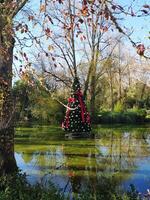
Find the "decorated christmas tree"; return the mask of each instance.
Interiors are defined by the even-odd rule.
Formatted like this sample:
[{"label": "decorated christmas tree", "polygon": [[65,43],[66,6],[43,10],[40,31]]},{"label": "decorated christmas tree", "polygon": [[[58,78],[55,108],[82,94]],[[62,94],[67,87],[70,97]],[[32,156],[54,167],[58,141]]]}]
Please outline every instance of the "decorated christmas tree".
[{"label": "decorated christmas tree", "polygon": [[91,126],[90,117],[85,104],[83,94],[82,94],[80,85],[79,81],[77,77],[75,77],[73,84],[71,93],[71,97],[68,100],[68,102],[66,114],[64,121],[62,124],[62,128],[66,131],[70,133],[74,133],[78,134],[85,133],[90,133],[91,129]]}]

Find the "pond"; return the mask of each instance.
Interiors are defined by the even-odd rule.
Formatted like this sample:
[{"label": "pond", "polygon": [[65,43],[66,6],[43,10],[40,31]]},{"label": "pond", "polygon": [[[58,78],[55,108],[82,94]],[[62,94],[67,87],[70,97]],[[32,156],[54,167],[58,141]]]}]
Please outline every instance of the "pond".
[{"label": "pond", "polygon": [[16,129],[15,148],[15,155],[19,168],[28,175],[28,179],[31,184],[38,182],[50,180],[65,192],[78,192],[83,187],[88,184],[92,185],[99,184],[103,184],[101,177],[110,177],[115,186],[120,190],[128,190],[130,184],[134,184],[140,192],[145,192],[150,186],[150,126],[144,126],[118,126],[114,127],[106,126],[98,126],[94,128],[95,137],[90,139],[66,139],[63,132],[59,127],[49,126],[45,126],[21,127]]}]

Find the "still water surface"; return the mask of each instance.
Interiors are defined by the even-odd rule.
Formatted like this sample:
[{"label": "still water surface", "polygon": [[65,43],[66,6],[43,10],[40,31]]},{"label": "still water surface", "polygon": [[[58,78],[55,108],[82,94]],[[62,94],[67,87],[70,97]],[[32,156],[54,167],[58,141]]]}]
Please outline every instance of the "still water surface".
[{"label": "still water surface", "polygon": [[102,126],[95,127],[95,138],[89,139],[74,139],[70,140],[65,138],[64,133],[59,128],[46,126],[42,126],[40,127],[25,127],[17,128],[16,132],[15,149],[15,155],[19,168],[28,175],[29,182],[33,184],[37,182],[50,180],[58,186],[67,192],[72,191],[76,191],[87,183],[94,184],[99,181],[101,176],[111,176],[117,182],[117,187],[126,191],[132,182],[140,192],[145,192],[150,186],[150,126],[127,127],[119,126],[114,127]]}]

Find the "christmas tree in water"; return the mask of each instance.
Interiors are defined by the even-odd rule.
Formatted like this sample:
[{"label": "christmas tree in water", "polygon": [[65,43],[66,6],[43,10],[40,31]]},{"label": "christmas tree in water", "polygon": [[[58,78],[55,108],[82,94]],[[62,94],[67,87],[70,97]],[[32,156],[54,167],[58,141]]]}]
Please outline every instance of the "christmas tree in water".
[{"label": "christmas tree in water", "polygon": [[89,133],[91,130],[91,126],[90,117],[85,104],[83,94],[82,94],[80,85],[79,81],[77,77],[75,77],[74,82],[72,88],[71,96],[68,100],[68,107],[66,113],[65,119],[63,123],[62,124],[62,128],[66,131],[70,132],[71,133]]}]

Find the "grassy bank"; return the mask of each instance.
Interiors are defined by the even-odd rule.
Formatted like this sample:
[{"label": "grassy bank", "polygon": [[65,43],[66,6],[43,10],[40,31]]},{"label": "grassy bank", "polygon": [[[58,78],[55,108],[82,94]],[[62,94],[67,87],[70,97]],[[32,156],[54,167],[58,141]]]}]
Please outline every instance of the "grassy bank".
[{"label": "grassy bank", "polygon": [[119,112],[114,111],[110,112],[112,111],[105,111],[101,112],[98,114],[95,122],[97,123],[95,124],[105,123],[109,123],[113,124],[118,123],[124,123],[122,124],[126,123],[126,124],[128,123],[133,124],[146,123],[150,122],[150,118],[147,114],[145,110],[139,110],[133,111],[135,110],[131,110],[127,111],[123,111]]},{"label": "grassy bank", "polygon": [[26,174],[22,175],[21,173],[15,173],[17,174],[0,177],[0,200],[53,200],[67,200],[71,199],[78,200],[95,200],[93,199],[100,200],[139,200],[140,198],[138,193],[132,185],[129,192],[123,193],[117,192],[114,185],[113,179],[102,177],[100,185],[95,185],[94,187],[89,184],[85,189],[86,190],[81,191],[77,194],[78,193],[67,193],[69,194],[64,193],[64,191],[59,190],[52,184],[50,182],[46,185],[42,184],[42,183],[34,185],[30,185],[26,180]]}]

